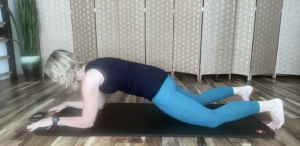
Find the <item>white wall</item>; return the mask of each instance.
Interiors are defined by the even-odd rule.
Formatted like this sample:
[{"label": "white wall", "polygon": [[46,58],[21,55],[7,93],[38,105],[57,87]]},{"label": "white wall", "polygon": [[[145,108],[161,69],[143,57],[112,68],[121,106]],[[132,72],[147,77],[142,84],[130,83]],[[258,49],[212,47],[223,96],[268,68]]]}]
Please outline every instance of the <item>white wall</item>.
[{"label": "white wall", "polygon": [[[3,73],[7,72],[9,71],[8,64],[8,60],[6,59],[4,60],[0,60],[0,74]],[[0,56],[5,56],[7,55],[6,44],[5,42],[0,42]],[[0,77],[0,81],[1,80],[9,78],[9,76],[3,76],[5,77]],[[0,21],[4,20],[2,18],[2,14],[0,10]]]},{"label": "white wall", "polygon": [[[6,59],[4,60],[0,60],[0,74],[3,73],[8,72],[9,70],[8,64],[8,60]],[[6,44],[5,42],[0,42],[0,56],[5,56],[7,55]],[[3,80],[9,78],[9,76],[3,76],[5,77],[0,77],[0,80]],[[0,19],[1,20],[2,20],[2,16]],[[1,15],[1,11],[0,13]]]}]

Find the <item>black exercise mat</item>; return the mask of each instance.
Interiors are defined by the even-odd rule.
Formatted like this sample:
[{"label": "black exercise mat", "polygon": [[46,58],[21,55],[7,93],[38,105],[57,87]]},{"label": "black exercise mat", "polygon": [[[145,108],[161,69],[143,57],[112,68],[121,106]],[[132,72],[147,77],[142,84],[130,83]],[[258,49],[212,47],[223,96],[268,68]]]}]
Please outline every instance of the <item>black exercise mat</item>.
[{"label": "black exercise mat", "polygon": [[[230,138],[274,138],[275,134],[272,130],[254,116],[250,116],[242,119],[224,124],[216,128],[209,128],[187,124],[171,117],[164,113],[153,104],[139,103],[107,103],[103,109],[99,111],[96,122],[92,128],[84,129],[60,126],[53,126],[49,129],[41,128],[35,130],[33,134],[48,136],[152,136],[175,137],[207,137]],[[80,116],[82,111],[81,109],[68,108],[56,114],[58,114],[63,117]],[[213,109],[223,105],[218,104],[211,104],[206,107]]]}]

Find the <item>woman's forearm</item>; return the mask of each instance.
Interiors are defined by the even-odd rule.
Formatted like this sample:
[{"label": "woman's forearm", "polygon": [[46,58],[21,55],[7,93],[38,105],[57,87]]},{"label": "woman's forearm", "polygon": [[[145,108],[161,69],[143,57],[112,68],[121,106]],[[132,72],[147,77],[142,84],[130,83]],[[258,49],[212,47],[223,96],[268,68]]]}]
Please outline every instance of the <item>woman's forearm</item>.
[{"label": "woman's forearm", "polygon": [[68,101],[64,103],[68,106],[66,107],[71,107],[81,109],[83,108],[83,101]]},{"label": "woman's forearm", "polygon": [[60,119],[57,124],[57,125],[61,126],[65,126],[79,128],[88,128],[93,126],[93,124],[89,123],[84,121],[82,117],[60,117]]},{"label": "woman's forearm", "polygon": [[[64,105],[65,103],[67,107],[71,107],[81,109],[83,109],[83,104],[84,106],[83,101],[68,101],[64,103]],[[100,101],[99,105],[99,109],[102,109],[104,107],[106,100],[106,99],[104,96],[99,99]]]}]

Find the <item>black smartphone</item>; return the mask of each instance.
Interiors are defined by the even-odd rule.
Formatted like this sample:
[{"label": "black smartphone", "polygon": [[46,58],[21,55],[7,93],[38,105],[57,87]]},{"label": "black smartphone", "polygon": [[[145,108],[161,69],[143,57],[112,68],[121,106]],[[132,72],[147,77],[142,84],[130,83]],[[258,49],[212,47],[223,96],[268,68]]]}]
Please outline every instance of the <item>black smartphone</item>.
[{"label": "black smartphone", "polygon": [[31,121],[37,121],[41,119],[47,115],[47,112],[39,112],[35,114],[28,119]]}]

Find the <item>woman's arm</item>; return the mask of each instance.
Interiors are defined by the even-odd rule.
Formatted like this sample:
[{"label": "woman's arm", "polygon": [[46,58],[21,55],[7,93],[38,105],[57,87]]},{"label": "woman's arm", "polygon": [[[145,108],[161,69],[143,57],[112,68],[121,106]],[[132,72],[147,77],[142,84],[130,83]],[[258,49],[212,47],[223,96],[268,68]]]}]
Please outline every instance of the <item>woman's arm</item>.
[{"label": "woman's arm", "polygon": [[67,102],[62,103],[66,105],[66,107],[71,107],[81,109],[83,108],[83,101],[65,101]]},{"label": "woman's arm", "polygon": [[[72,117],[59,117],[59,120],[57,124],[61,126],[66,126],[80,128],[88,128],[93,126],[99,109],[99,107],[103,107],[105,103],[105,96],[98,91],[98,87],[103,83],[104,79],[102,75],[102,74],[95,70],[89,70],[85,76],[85,78],[82,83],[83,105],[82,104],[83,109],[82,116]],[[52,125],[52,118],[50,117],[31,124],[26,127],[31,131],[32,131],[40,127],[47,127],[51,125]]]},{"label": "woman's arm", "polygon": [[[61,126],[66,126],[82,128],[88,128],[93,126],[98,112],[99,106],[101,107],[102,105],[102,108],[104,104],[103,102],[105,97],[98,98],[101,94],[100,95],[98,88],[100,82],[102,85],[103,80],[104,80],[102,75],[99,76],[99,72],[95,70],[89,70],[91,71],[87,72],[86,76],[82,83],[83,104],[83,109],[82,116],[78,117],[60,117],[60,119],[57,124]],[[101,100],[101,105],[100,103]]]},{"label": "woman's arm", "polygon": [[[71,107],[81,109],[83,108],[83,101],[67,101],[62,104],[64,104],[68,107]],[[101,93],[103,92],[98,91],[99,93],[99,108],[97,109],[102,109],[104,106],[106,102],[107,97],[106,96],[108,95]]]}]

